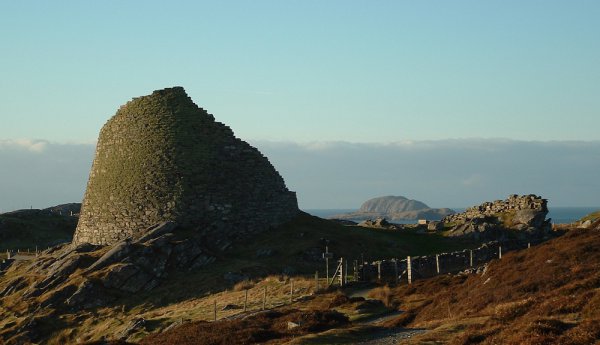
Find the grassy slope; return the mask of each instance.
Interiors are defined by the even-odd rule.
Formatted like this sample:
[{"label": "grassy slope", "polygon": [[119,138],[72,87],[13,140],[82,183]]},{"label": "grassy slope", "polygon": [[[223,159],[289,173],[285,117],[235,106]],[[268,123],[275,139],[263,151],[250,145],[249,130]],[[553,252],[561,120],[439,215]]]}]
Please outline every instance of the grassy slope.
[{"label": "grassy slope", "polygon": [[[575,230],[562,237],[530,249],[506,254],[501,260],[492,261],[484,275],[454,276],[443,276],[385,290],[380,293],[385,303],[406,311],[399,318],[388,322],[389,327],[400,325],[430,329],[424,334],[413,337],[409,342],[415,344],[449,343],[454,344],[588,344],[600,336],[600,230]],[[171,282],[160,287],[148,295],[134,296],[125,310],[129,319],[142,316],[157,330],[181,318],[191,320],[209,320],[212,300],[218,299],[220,304],[228,303],[241,304],[243,292],[235,291],[213,293],[223,289],[222,273],[230,271],[255,272],[294,265],[301,271],[314,272],[314,266],[322,263],[304,262],[298,259],[306,248],[320,246],[322,237],[330,239],[331,251],[350,257],[361,254],[388,257],[421,254],[454,249],[467,244],[435,236],[348,227],[344,227],[309,216],[303,215],[293,222],[273,231],[234,245],[227,253],[228,260],[220,260],[207,271],[172,277]],[[250,292],[251,310],[259,310],[262,287],[269,286],[269,299],[285,300],[289,282],[273,279],[258,283]],[[354,327],[333,332],[324,342],[313,337],[297,343],[323,344],[332,339],[337,343],[352,343],[372,331]],[[107,334],[124,327],[126,323],[113,311],[100,312],[98,316]],[[325,295],[318,306],[312,302],[295,304],[294,308],[309,310],[331,309],[326,302],[335,296]],[[276,254],[265,258],[255,258],[256,249],[273,248]],[[311,291],[311,280],[298,281],[297,287],[306,293]],[[215,341],[231,339],[232,333],[223,333],[223,338],[216,337]],[[214,329],[229,330],[228,320]],[[191,323],[186,332],[194,332],[195,323]],[[174,330],[165,337],[172,337],[178,333]],[[148,343],[157,340],[165,338],[148,338]],[[88,334],[97,326],[89,325]],[[234,314],[240,310],[218,313]]]},{"label": "grassy slope", "polygon": [[59,242],[70,241],[77,225],[77,217],[63,216],[40,210],[25,210],[22,211],[0,214],[0,252],[4,252],[8,249],[30,249],[34,250],[37,245],[39,249],[44,249],[49,246],[53,246]]},{"label": "grassy slope", "polygon": [[[141,294],[132,298],[127,304],[129,308],[137,309],[140,304],[145,304],[144,310],[139,310],[146,319],[160,319],[160,328],[181,318],[192,320],[210,320],[213,300],[217,299],[220,306],[228,303],[241,304],[242,292],[221,292],[227,284],[222,277],[226,272],[238,272],[256,277],[279,273],[287,267],[293,267],[297,274],[313,274],[317,270],[324,276],[324,261],[320,259],[316,261],[306,260],[305,251],[314,248],[324,251],[324,243],[321,239],[328,239],[330,251],[334,252],[335,258],[343,256],[352,260],[361,258],[361,253],[365,259],[401,258],[407,255],[421,255],[461,249],[477,245],[472,242],[443,237],[439,235],[419,234],[413,231],[393,231],[344,226],[302,213],[297,219],[276,229],[255,236],[250,240],[244,240],[236,243],[225,253],[226,259],[222,258],[210,266],[209,270],[193,273],[176,273],[171,276],[170,283],[162,285],[150,293]],[[263,287],[268,286],[269,295],[268,300],[278,304],[286,300],[289,284],[271,279],[260,283],[249,292],[253,310],[258,309]],[[312,280],[298,280],[298,288],[307,293],[314,288]],[[273,249],[273,256],[257,257],[256,251],[264,248]],[[334,270],[335,260],[330,261],[330,270]],[[241,312],[238,310],[223,314],[228,315]]]},{"label": "grassy slope", "polygon": [[[147,332],[154,332],[180,320],[208,320],[212,318],[213,301],[217,298],[220,308],[229,303],[238,305],[242,304],[243,292],[226,290],[233,288],[223,277],[228,272],[242,273],[253,279],[273,274],[279,275],[286,268],[294,268],[295,275],[312,274],[318,269],[324,277],[324,262],[320,255],[324,248],[322,238],[330,239],[329,246],[336,258],[341,255],[352,260],[360,258],[361,254],[367,259],[401,257],[453,250],[476,245],[472,243],[459,241],[436,235],[423,235],[408,231],[401,232],[342,226],[338,224],[302,213],[297,219],[276,229],[234,243],[230,249],[216,254],[220,257],[216,262],[195,272],[170,272],[166,281],[152,291],[139,293],[121,298],[108,307],[86,312],[78,312],[61,318],[62,324],[48,342],[56,344],[72,341],[76,339],[93,340],[105,336],[110,338],[125,328],[127,324],[139,316],[147,320]],[[250,310],[258,310],[261,306],[263,288],[267,285],[269,304],[278,304],[288,299],[289,281],[274,278],[259,283],[249,293]],[[308,294],[314,286],[314,280],[294,277],[296,294]],[[257,257],[257,251],[265,248],[273,251],[271,256]],[[239,308],[229,311],[219,311],[219,318],[239,313]],[[10,271],[4,278],[13,278],[19,273]],[[11,302],[5,299],[2,304],[17,306],[17,301]],[[306,252],[311,250],[317,257],[307,257]],[[330,263],[332,271],[336,260]],[[18,265],[25,269],[28,264]]]},{"label": "grassy slope", "polygon": [[231,258],[250,264],[258,261],[254,259],[257,250],[261,248],[275,248],[278,253],[271,258],[259,261],[263,264],[276,266],[289,265],[296,267],[300,272],[312,273],[324,264],[318,263],[300,261],[306,249],[315,248],[322,252],[325,248],[325,243],[322,239],[329,239],[329,251],[334,253],[335,258],[342,256],[350,260],[360,260],[361,255],[367,260],[374,260],[388,258],[403,258],[409,255],[423,255],[461,249],[476,245],[472,242],[467,240],[446,238],[435,234],[418,234],[412,230],[399,231],[365,228],[354,226],[343,226],[336,223],[302,213],[297,219],[274,230],[260,234],[249,241],[235,245]]},{"label": "grassy slope", "polygon": [[566,235],[531,249],[507,254],[502,259],[492,262],[485,274],[453,277],[447,276],[417,282],[411,286],[403,286],[393,289],[392,298],[406,313],[389,325],[404,325],[434,329],[427,334],[416,338],[412,343],[421,344],[440,339],[452,344],[592,344],[600,335],[600,230],[573,230]]},{"label": "grassy slope", "polygon": [[[219,254],[220,258],[208,267],[195,272],[172,272],[169,281],[150,293],[133,296],[129,304],[136,305],[143,302],[159,305],[180,301],[203,294],[222,290],[229,287],[223,276],[229,272],[239,273],[252,279],[273,274],[280,274],[287,269],[293,269],[291,275],[312,275],[318,270],[321,278],[325,276],[325,262],[320,256],[324,248],[322,238],[330,239],[329,250],[334,253],[334,259],[330,261],[330,275],[335,268],[336,259],[342,256],[350,259],[349,269],[351,270],[353,260],[361,258],[361,254],[367,260],[390,258],[402,258],[408,255],[422,255],[477,246],[474,242],[435,235],[418,234],[411,231],[392,231],[342,226],[336,223],[306,214],[302,214],[293,221],[264,233],[234,243],[230,249]],[[272,255],[264,257],[257,256],[257,251],[262,249],[272,249]],[[312,250],[319,256],[316,260],[307,257],[306,252]]]}]

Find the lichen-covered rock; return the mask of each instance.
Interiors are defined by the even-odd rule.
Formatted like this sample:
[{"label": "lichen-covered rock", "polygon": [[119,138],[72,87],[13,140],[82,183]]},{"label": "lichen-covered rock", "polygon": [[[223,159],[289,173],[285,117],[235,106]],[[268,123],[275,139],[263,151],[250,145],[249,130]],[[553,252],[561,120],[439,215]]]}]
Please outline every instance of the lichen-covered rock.
[{"label": "lichen-covered rock", "polygon": [[172,232],[177,226],[176,222],[165,221],[167,222],[162,222],[153,226],[146,230],[144,235],[137,240],[137,242],[145,242],[168,233]]},{"label": "lichen-covered rock", "polygon": [[128,256],[132,250],[132,245],[130,241],[122,241],[114,246],[94,263],[90,266],[88,270],[91,271],[97,270],[119,261]]},{"label": "lichen-covered rock", "polygon": [[364,227],[375,228],[383,229],[398,230],[399,228],[397,225],[389,223],[386,219],[387,218],[378,218],[374,220],[370,219],[365,220],[359,223],[358,222],[358,226]]},{"label": "lichen-covered rock", "polygon": [[432,221],[427,224],[427,230],[433,232],[440,231],[444,229],[444,225],[442,222],[438,221]]},{"label": "lichen-covered rock", "polygon": [[159,223],[170,221],[201,232],[216,231],[248,233],[283,223],[296,215],[298,211],[295,193],[289,191],[280,175],[263,155],[255,148],[235,137],[230,128],[214,120],[213,116],[194,104],[180,86],[154,92],[150,95],[136,98],[121,107],[101,130],[76,232],[72,243],[114,244],[125,239],[144,236],[149,227]]}]

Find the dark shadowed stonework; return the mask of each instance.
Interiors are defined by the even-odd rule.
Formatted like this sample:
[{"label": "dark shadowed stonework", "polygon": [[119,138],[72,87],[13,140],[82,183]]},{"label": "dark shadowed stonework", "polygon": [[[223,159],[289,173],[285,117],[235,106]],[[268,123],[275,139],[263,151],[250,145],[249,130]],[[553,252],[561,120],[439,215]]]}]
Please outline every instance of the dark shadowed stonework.
[{"label": "dark shadowed stonework", "polygon": [[200,231],[216,230],[247,232],[258,231],[291,219],[298,211],[295,193],[288,190],[282,178],[266,158],[255,148],[235,137],[230,128],[214,120],[213,116],[193,103],[181,86],[152,92],[152,95],[135,98],[120,108],[101,130],[76,232],[73,243],[112,244],[129,237],[138,237],[148,228],[157,223],[169,220]]}]

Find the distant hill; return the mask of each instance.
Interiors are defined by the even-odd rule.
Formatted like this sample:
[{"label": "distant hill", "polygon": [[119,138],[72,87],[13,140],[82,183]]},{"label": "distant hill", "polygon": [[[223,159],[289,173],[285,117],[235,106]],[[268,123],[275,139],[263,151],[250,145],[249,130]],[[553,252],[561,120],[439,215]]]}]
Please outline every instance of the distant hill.
[{"label": "distant hill", "polygon": [[44,249],[57,244],[71,241],[74,232],[77,224],[80,204],[74,203],[70,204],[59,205],[44,209],[26,209],[13,211],[0,214],[0,251],[4,252],[8,249],[15,250],[19,249],[23,250],[28,249],[35,250],[36,246],[40,249]]},{"label": "distant hill", "polygon": [[370,199],[364,202],[358,211],[354,212],[331,216],[332,219],[361,220],[380,218],[386,218],[391,221],[398,220],[415,220],[419,219],[438,220],[448,215],[456,212],[448,208],[432,208],[420,201],[411,199],[401,196],[383,196]]},{"label": "distant hill", "polygon": [[384,196],[367,200],[367,201],[362,204],[358,212],[369,212],[392,213],[396,213],[421,210],[430,208],[425,203],[415,200],[408,199],[402,196]]}]

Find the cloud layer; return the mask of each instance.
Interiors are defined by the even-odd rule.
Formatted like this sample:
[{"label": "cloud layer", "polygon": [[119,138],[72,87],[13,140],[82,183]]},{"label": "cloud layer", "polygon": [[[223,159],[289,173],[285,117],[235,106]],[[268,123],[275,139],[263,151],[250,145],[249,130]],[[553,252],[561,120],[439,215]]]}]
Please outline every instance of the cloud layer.
[{"label": "cloud layer", "polygon": [[501,139],[454,139],[433,141],[409,141],[386,144],[373,144],[338,142],[301,144],[290,143],[254,142],[272,161],[285,178],[290,188],[297,191],[301,206],[308,208],[356,208],[365,200],[380,195],[401,195],[423,201],[434,207],[457,207],[475,205],[487,200],[503,199],[511,193],[524,194],[535,193],[550,199],[550,206],[599,206],[600,180],[597,173],[600,169],[600,141],[588,142],[532,142]]},{"label": "cloud layer", "polygon": [[68,202],[81,202],[94,153],[95,146],[91,144],[57,144],[42,140],[1,140],[0,145],[0,212],[32,207],[41,208]]},{"label": "cloud layer", "polygon": [[[500,139],[455,139],[434,141],[411,141],[383,144],[336,142],[297,143],[256,141],[252,143],[266,155],[284,178],[290,189],[297,191],[300,205],[304,209],[323,208],[355,208],[368,198],[384,195],[401,195],[423,201],[433,207],[458,207],[474,205],[487,200],[501,199],[512,193],[523,194],[535,193],[548,198],[551,206],[600,206],[600,180],[597,175],[600,170],[600,141],[586,142],[565,141],[547,142],[531,142]],[[10,141],[0,141],[0,212],[33,206],[37,208],[68,202],[78,202],[82,199],[94,152],[94,144],[58,144],[42,140],[28,140]]]}]

